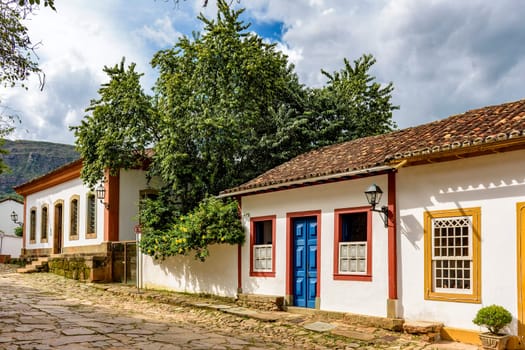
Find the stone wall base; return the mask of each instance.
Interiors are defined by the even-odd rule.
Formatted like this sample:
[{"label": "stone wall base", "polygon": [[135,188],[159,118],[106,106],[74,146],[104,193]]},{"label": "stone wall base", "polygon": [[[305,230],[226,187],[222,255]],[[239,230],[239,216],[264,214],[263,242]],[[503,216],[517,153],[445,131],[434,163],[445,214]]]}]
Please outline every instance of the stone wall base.
[{"label": "stone wall base", "polygon": [[49,258],[48,264],[49,272],[72,279],[90,282],[111,282],[111,258],[106,255],[77,255],[75,256],[59,256]]},{"label": "stone wall base", "polygon": [[284,311],[284,297],[280,296],[261,295],[247,294],[238,294],[237,304],[244,307],[254,308],[259,310],[268,311]]}]

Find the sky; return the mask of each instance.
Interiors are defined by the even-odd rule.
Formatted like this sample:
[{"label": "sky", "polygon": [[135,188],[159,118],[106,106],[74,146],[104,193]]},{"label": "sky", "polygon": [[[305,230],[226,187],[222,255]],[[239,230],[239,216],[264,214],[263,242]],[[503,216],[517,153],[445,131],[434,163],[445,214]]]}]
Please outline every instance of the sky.
[{"label": "sky", "polygon": [[[303,85],[321,88],[327,79],[320,73],[321,69],[331,72],[342,69],[344,57],[352,61],[367,53],[373,54],[377,61],[371,71],[378,82],[385,84],[392,82],[394,86],[393,103],[399,107],[392,116],[399,129],[418,125],[476,108],[525,98],[525,1],[515,0],[300,0],[232,0],[233,6],[247,8],[243,18],[252,24],[251,30],[273,43],[288,56]],[[44,90],[40,91],[37,78],[30,80],[28,91],[21,88],[0,88],[1,107],[19,116],[21,122],[10,138],[74,144],[74,136],[68,127],[79,125],[91,100],[98,98],[97,91],[107,79],[102,67],[117,65],[124,56],[127,63],[136,62],[138,71],[145,73],[141,81],[148,94],[158,75],[149,65],[154,52],[174,46],[179,37],[203,29],[196,17],[201,12],[212,19],[216,13],[215,1],[211,0],[206,8],[202,8],[203,0],[107,0],[56,0],[57,12],[44,8],[26,22],[33,42],[40,43],[37,51],[40,66],[46,75]]]}]

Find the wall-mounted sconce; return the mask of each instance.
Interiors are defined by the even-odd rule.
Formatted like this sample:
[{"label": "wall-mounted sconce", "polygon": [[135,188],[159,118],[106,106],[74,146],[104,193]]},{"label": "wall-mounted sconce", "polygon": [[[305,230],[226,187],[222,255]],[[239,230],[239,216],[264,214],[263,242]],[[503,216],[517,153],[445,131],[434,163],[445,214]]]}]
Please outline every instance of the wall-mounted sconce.
[{"label": "wall-mounted sconce", "polygon": [[372,206],[372,211],[378,212],[382,214],[381,217],[384,222],[386,229],[388,226],[388,215],[389,215],[387,206],[383,206],[379,209],[376,209],[376,205],[378,205],[381,199],[383,192],[380,187],[373,183],[365,192],[368,203]]},{"label": "wall-mounted sconce", "polygon": [[18,219],[18,215],[15,211],[11,211],[13,212],[10,215],[11,219],[13,222],[14,223],[20,226],[24,225],[23,224],[23,222],[19,222]]},{"label": "wall-mounted sconce", "polygon": [[243,216],[246,220],[250,219],[250,213],[246,212],[243,214]]},{"label": "wall-mounted sconce", "polygon": [[104,206],[107,209],[109,209],[109,203],[105,202],[105,195],[106,191],[104,186],[103,185],[99,185],[96,189],[96,196]]}]

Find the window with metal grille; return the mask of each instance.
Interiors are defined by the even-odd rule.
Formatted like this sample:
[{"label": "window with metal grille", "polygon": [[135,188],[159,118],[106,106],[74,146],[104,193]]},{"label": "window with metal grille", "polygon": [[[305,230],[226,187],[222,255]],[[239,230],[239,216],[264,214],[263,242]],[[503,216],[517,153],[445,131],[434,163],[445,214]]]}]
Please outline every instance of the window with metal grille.
[{"label": "window with metal grille", "polygon": [[339,273],[362,274],[366,274],[367,270],[367,212],[357,212],[355,213],[351,213],[341,214],[340,220],[341,222],[341,240],[339,244]]},{"label": "window with metal grille", "polygon": [[36,240],[36,220],[37,212],[36,208],[34,208],[30,210],[30,238],[29,236],[30,241],[34,243]]},{"label": "window with metal grille", "polygon": [[274,250],[275,228],[275,216],[269,216],[265,217],[251,218],[251,232],[250,236],[251,254],[251,270],[250,272],[252,276],[258,276],[273,277],[275,274]]},{"label": "window with metal grille", "polygon": [[87,235],[92,235],[96,233],[96,201],[95,194],[89,194],[87,198]]},{"label": "window with metal grille", "polygon": [[47,206],[43,206],[41,209],[41,241],[46,242],[47,242],[48,219],[48,208]]},{"label": "window with metal grille", "polygon": [[78,237],[78,214],[79,202],[78,198],[72,198],[70,204],[70,237]]},{"label": "window with metal grille", "polygon": [[254,222],[255,230],[254,259],[254,266],[253,270],[261,272],[266,271],[272,271],[272,222],[271,220],[262,220]]}]

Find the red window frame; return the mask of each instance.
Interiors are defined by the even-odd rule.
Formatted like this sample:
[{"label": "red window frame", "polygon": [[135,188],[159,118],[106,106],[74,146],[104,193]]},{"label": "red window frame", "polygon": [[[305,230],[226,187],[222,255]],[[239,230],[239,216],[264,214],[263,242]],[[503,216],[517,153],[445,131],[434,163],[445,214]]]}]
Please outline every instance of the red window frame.
[{"label": "red window frame", "polygon": [[[368,281],[372,281],[372,213],[369,207],[356,207],[352,208],[343,208],[334,210],[334,271],[333,276],[334,280]],[[345,214],[362,213],[367,213],[367,274],[343,274],[339,273],[339,244],[342,238],[342,223],[341,216]]]},{"label": "red window frame", "polygon": [[[276,215],[267,216],[255,217],[250,219],[250,276],[255,277],[275,277],[275,248],[276,240],[275,242],[276,226]],[[254,253],[255,233],[255,223],[262,221],[271,221],[272,223],[272,267],[271,271],[254,271]]]}]

